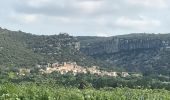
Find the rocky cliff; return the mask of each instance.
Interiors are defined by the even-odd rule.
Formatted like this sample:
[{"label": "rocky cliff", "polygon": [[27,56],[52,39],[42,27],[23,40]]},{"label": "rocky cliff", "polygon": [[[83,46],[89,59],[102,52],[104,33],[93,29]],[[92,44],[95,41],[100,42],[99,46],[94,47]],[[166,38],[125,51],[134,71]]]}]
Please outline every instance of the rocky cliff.
[{"label": "rocky cliff", "polygon": [[[93,37],[94,40],[89,40],[87,37],[87,41],[83,40],[84,41],[80,41],[81,45],[81,49],[80,50],[88,55],[89,55],[95,59],[98,59],[105,62],[106,63],[112,68],[119,68],[119,70],[125,70],[131,72],[139,72],[153,74],[168,74],[170,71],[170,60],[169,62],[170,56],[170,34],[145,34],[141,33],[143,34],[131,34],[118,36],[103,38]],[[89,41],[91,42],[86,42]]]},{"label": "rocky cliff", "polygon": [[150,37],[152,36],[148,37],[144,35],[145,36],[137,37],[130,37],[132,38],[126,37],[114,37],[111,39],[106,41],[98,42],[94,42],[90,44],[88,44],[88,45],[81,48],[81,51],[89,55],[92,55],[105,53],[109,54],[110,53],[114,53],[122,51],[127,51],[141,49],[161,49],[161,48],[166,46],[170,44],[168,43],[167,45],[167,42],[166,42],[160,38],[156,36],[157,35]]}]

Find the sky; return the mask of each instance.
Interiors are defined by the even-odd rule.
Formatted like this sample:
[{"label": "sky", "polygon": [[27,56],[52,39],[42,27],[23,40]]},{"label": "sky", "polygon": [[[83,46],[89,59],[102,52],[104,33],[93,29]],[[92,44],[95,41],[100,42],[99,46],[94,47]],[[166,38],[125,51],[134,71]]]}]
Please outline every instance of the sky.
[{"label": "sky", "polygon": [[16,31],[20,30],[25,32],[30,33],[41,35],[41,34],[46,35],[56,34],[63,33],[68,33],[75,36],[113,36],[122,34],[137,33],[168,33],[170,32],[169,28],[170,24],[170,0],[1,0],[0,7],[1,5],[0,14],[0,27]]}]

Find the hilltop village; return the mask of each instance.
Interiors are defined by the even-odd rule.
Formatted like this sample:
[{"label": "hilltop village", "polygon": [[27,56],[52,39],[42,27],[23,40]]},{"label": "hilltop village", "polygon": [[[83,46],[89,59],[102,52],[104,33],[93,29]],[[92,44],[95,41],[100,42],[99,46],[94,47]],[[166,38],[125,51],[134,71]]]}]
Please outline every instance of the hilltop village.
[{"label": "hilltop village", "polygon": [[45,71],[44,69],[40,69],[40,72],[43,74],[48,74],[56,71],[62,74],[65,74],[69,72],[73,73],[75,75],[79,73],[87,74],[88,73],[97,75],[102,76],[107,76],[118,77],[116,76],[126,77],[130,75],[126,72],[117,72],[113,71],[109,72],[107,71],[99,70],[99,67],[95,66],[91,67],[83,67],[76,64],[76,62],[65,62],[62,64],[57,63],[51,64],[51,66],[46,67]]}]

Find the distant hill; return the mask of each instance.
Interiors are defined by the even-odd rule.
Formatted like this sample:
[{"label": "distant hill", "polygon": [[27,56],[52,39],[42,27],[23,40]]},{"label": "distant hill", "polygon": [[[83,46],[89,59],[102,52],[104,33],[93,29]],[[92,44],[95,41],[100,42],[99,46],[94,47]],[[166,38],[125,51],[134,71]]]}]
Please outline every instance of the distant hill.
[{"label": "distant hill", "polygon": [[166,75],[170,73],[170,34],[151,34],[141,33],[139,34],[137,33],[135,34],[122,35],[111,37],[77,37],[80,41],[81,47],[81,51],[95,59],[98,59],[104,61],[105,61],[105,63],[112,65],[109,67],[116,67],[120,69],[132,72],[141,72],[145,74],[166,74]]},{"label": "distant hill", "polygon": [[68,61],[72,62],[76,62],[80,65],[87,66],[97,65],[98,63],[94,59],[83,54],[79,51],[80,47],[79,41],[76,38],[65,33],[57,35],[49,35],[51,36],[43,35],[34,35],[29,33],[25,33],[20,31],[12,31],[5,29],[0,28],[0,66],[5,66],[26,67],[30,67],[34,66],[38,64],[43,65],[43,64],[59,62],[68,62]]},{"label": "distant hill", "polygon": [[15,32],[4,29],[0,29],[0,62],[1,66],[5,65],[6,66],[23,66],[25,67],[29,65],[29,66],[33,66],[34,64],[39,62],[39,61],[43,59],[42,56],[36,54],[31,50],[26,47],[27,46],[25,40],[24,42],[24,37],[30,36],[32,34],[24,34],[20,32]]},{"label": "distant hill", "polygon": [[74,37],[69,35],[65,33],[57,35],[35,35],[27,33],[20,31],[12,31],[5,29],[0,28],[0,66],[13,67],[33,67],[37,65],[42,65],[50,63],[74,62],[81,66],[98,66],[102,69],[108,70],[112,69],[115,70],[133,72],[141,72],[144,74],[159,74],[168,75],[170,72],[170,34],[146,34],[146,33],[122,35],[109,37],[82,36]]}]

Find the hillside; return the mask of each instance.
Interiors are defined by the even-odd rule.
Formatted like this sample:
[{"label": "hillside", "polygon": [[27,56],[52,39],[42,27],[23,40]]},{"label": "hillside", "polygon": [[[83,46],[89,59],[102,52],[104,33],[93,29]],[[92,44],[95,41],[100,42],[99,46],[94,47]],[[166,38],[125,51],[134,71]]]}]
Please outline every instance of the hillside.
[{"label": "hillside", "polygon": [[32,66],[36,63],[38,63],[41,59],[42,61],[42,57],[41,56],[36,54],[31,50],[27,48],[26,47],[25,43],[22,38],[18,37],[20,36],[23,37],[24,35],[19,33],[6,30],[0,29],[0,62],[1,66],[22,66],[27,67],[28,65]]},{"label": "hillside", "polygon": [[70,36],[67,34],[52,35],[48,36],[42,35],[35,35],[18,31],[12,31],[5,29],[0,29],[0,62],[1,66],[5,66],[24,67],[32,67],[36,65],[47,65],[48,63],[63,62],[68,61],[72,62],[76,62],[80,65],[90,66],[98,64],[97,63],[94,59],[93,59],[90,57],[88,57],[81,53],[79,50],[80,49],[79,42],[75,37]]},{"label": "hillside", "polygon": [[[80,39],[81,49],[81,51],[95,59],[99,59],[103,61],[106,63],[112,65],[109,67],[116,67],[123,70],[123,69],[130,72],[141,72],[145,74],[161,74],[168,75],[170,71],[170,61],[167,59],[170,59],[170,34],[151,34],[141,33],[139,34],[135,33],[137,34],[119,35],[121,36],[109,37],[94,37],[90,39],[91,38],[85,38],[81,41],[82,36]],[[95,40],[90,40],[93,39]],[[89,43],[87,42],[90,41]]]},{"label": "hillside", "polygon": [[148,34],[144,33],[123,35],[108,37],[100,37],[80,36],[76,37],[70,36],[65,33],[57,35],[35,35],[19,31],[12,31],[5,29],[0,28],[0,66],[17,67],[34,67],[38,65],[46,65],[55,63],[72,62],[76,62],[80,66],[87,66],[91,67],[94,66],[98,66],[102,69],[109,70],[111,69],[117,71],[140,72],[147,74],[159,74],[168,75],[170,71],[170,34]]}]

